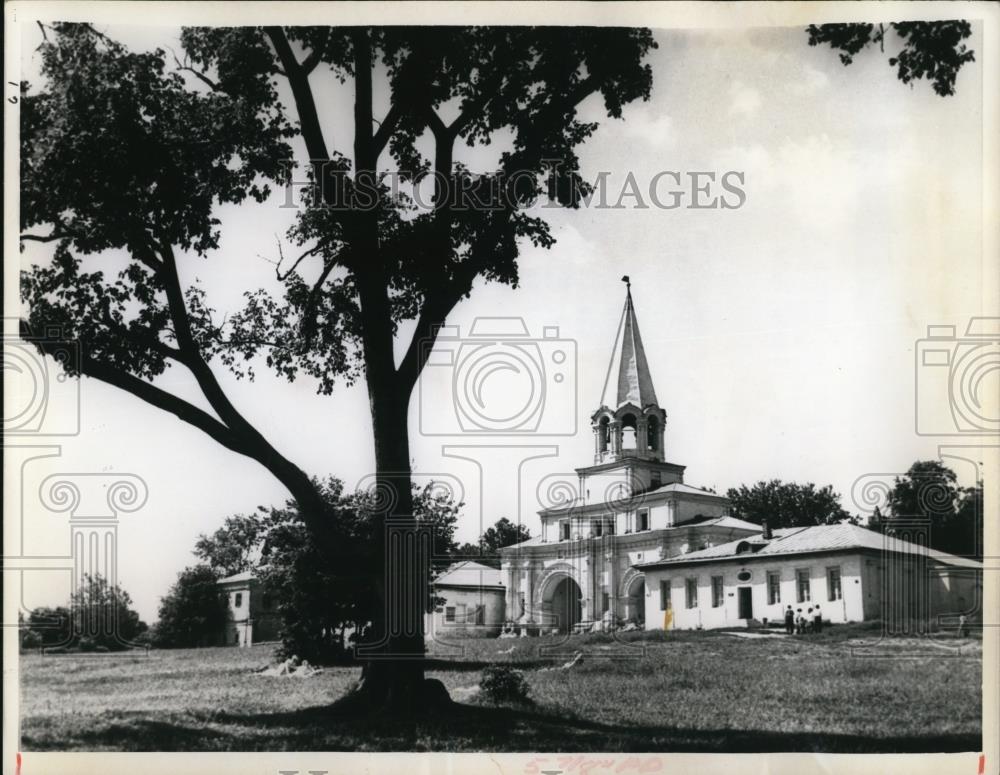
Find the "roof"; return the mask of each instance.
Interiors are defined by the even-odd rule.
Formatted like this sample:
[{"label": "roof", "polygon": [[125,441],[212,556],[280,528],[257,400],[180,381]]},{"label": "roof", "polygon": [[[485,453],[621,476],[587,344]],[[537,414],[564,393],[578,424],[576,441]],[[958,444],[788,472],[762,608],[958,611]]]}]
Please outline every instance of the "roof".
[{"label": "roof", "polygon": [[630,402],[642,409],[651,404],[658,405],[634,309],[629,282],[627,289],[625,304],[616,337],[613,351],[601,397],[601,406],[608,405],[608,388],[611,382],[616,352],[618,355],[618,367],[614,409]]},{"label": "roof", "polygon": [[[646,505],[651,505],[654,501],[667,500],[667,496],[678,494],[690,495],[722,501],[728,501],[725,497],[700,488],[681,483],[671,483],[649,490],[636,492],[627,500],[621,501],[621,505],[610,507],[617,513],[642,507]],[[570,513],[582,516],[592,513],[607,511],[612,501],[593,501],[585,504],[582,497],[578,497],[573,500],[568,500],[563,503],[540,510],[538,514],[544,517]],[[760,525],[754,525],[755,529],[759,529]]]},{"label": "roof", "polygon": [[[676,557],[643,564],[642,567],[681,565],[694,562],[723,561],[737,558],[774,557],[797,554],[863,549],[925,555],[940,562],[962,567],[981,568],[982,564],[974,560],[928,549],[919,545],[848,523],[776,529],[771,540],[766,541],[759,537],[743,538]],[[762,547],[751,553],[738,553],[737,548],[744,542]]]},{"label": "roof", "polygon": [[255,575],[249,571],[245,571],[219,580],[217,583],[221,584],[240,583],[240,582],[247,583],[255,579]]},{"label": "roof", "polygon": [[472,561],[464,561],[451,566],[434,580],[434,586],[467,587],[503,587],[501,570]]},{"label": "roof", "polygon": [[701,488],[696,487],[687,484],[674,482],[664,485],[655,489],[648,490],[635,497],[645,497],[655,494],[675,492],[696,495],[707,496],[724,499],[725,497]]},{"label": "roof", "polygon": [[[632,537],[667,531],[678,531],[694,527],[738,528],[760,532],[762,526],[729,516],[720,517],[700,517],[680,523],[668,528],[661,528],[645,532],[627,534]],[[572,540],[562,541],[543,541],[541,536],[535,536],[523,542],[504,547],[501,552],[516,548],[524,548],[538,546],[554,546],[562,543],[566,544],[574,542]]]}]

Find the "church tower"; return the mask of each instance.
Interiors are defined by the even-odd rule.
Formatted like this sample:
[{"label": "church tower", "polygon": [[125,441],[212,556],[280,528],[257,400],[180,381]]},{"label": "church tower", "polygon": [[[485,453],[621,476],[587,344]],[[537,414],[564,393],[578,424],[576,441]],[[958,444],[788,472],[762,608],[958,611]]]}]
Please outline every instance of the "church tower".
[{"label": "church tower", "polygon": [[588,502],[651,490],[667,484],[683,482],[684,466],[666,462],[664,437],[667,415],[658,402],[639,328],[629,280],[626,275],[626,295],[598,408],[590,415],[595,447],[593,465],[576,470],[581,479],[581,497]]},{"label": "church tower", "polygon": [[600,406],[591,417],[595,443],[595,465],[629,458],[663,462],[666,412],[659,406],[640,334],[628,277],[626,275],[626,296],[601,397]]}]

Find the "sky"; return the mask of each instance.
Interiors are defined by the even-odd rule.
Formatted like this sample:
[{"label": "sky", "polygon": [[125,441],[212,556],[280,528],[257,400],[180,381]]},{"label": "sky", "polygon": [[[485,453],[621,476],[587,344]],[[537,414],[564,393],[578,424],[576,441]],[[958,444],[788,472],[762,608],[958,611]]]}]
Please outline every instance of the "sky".
[{"label": "sky", "polygon": [[[550,250],[522,247],[518,289],[480,282],[447,320],[465,337],[478,317],[521,318],[534,339],[558,326],[558,345],[542,340],[545,428],[571,432],[561,436],[492,437],[430,434],[456,426],[448,367],[438,367],[415,391],[409,419],[415,480],[444,482],[466,503],[457,538],[470,541],[502,515],[521,520],[534,532],[551,487],[593,460],[589,417],[598,404],[624,296],[621,276],[628,274],[657,397],[667,413],[666,459],[687,466],[685,481],[719,491],[769,478],[833,485],[850,513],[868,513],[858,485],[904,472],[914,460],[936,458],[943,437],[918,435],[914,414],[946,377],[916,364],[927,325],[955,325],[960,337],[970,317],[983,314],[982,231],[982,73],[978,61],[961,69],[954,97],[941,98],[924,82],[904,86],[878,50],[866,51],[848,68],[829,49],[810,47],[801,27],[734,30],[656,30],[651,99],[626,106],[623,121],[605,119],[580,152],[584,178],[606,174],[612,204],[631,173],[642,192],[659,172],[741,172],[746,202],[737,209],[642,208],[632,196],[620,208],[544,209],[557,242]],[[58,450],[13,451],[4,476],[22,491],[22,552],[30,556],[68,553],[68,515],[45,508],[38,491],[47,476],[67,473],[94,487],[109,481],[79,474],[140,476],[148,493],[142,508],[119,517],[118,577],[148,622],[179,571],[196,561],[190,552],[199,534],[214,531],[228,515],[283,502],[289,495],[264,468],[229,452],[196,430],[116,389],[93,381],[58,381],[52,373],[45,418],[54,429],[79,422],[79,434],[30,441],[58,446]],[[309,378],[288,383],[259,368],[255,383],[238,381],[215,366],[236,406],[287,456],[312,475],[335,474],[351,486],[365,486],[375,466],[364,382],[323,397]],[[220,316],[238,310],[243,291],[272,285],[277,242],[294,217],[278,195],[262,205],[220,208],[222,247],[209,257],[182,256],[183,280],[201,283]],[[350,148],[349,93],[332,84],[321,88],[320,114],[333,146]],[[67,576],[36,570],[25,575],[22,605],[54,604],[68,597]],[[138,49],[167,45],[179,51],[176,29],[105,27],[107,33]],[[525,384],[508,371],[484,383],[485,401],[510,401]],[[37,30],[25,30],[23,76],[38,81]],[[174,368],[156,384],[193,397],[192,380]],[[549,357],[555,347],[568,354],[563,380],[557,384]],[[21,256],[23,265],[47,259],[45,249],[33,245]],[[601,120],[600,100],[584,103],[581,117]],[[964,483],[973,481],[975,468],[955,466]],[[496,147],[465,160],[484,165]],[[945,412],[932,408],[935,423],[947,423]],[[968,45],[979,51],[978,28]]]}]

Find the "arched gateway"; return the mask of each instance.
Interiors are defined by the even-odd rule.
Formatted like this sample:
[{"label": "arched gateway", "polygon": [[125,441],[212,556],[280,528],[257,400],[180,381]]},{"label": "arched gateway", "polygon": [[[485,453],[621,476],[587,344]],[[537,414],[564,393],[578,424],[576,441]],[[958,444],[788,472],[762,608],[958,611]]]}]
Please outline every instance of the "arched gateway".
[{"label": "arched gateway", "polygon": [[541,590],[541,623],[544,629],[548,631],[555,629],[562,633],[572,632],[573,628],[582,620],[582,592],[579,585],[568,573],[558,573],[550,576]]}]

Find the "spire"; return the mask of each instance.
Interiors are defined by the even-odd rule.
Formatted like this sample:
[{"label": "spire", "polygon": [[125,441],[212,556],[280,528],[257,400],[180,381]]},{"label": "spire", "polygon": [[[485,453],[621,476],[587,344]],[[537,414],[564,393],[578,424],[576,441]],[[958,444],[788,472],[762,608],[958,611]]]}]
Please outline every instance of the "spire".
[{"label": "spire", "polygon": [[[615,343],[601,398],[601,404],[614,409],[630,401],[641,409],[651,404],[658,405],[637,321],[630,289],[631,285],[628,275],[621,279],[627,285],[625,304],[616,336]],[[617,355],[618,366],[615,399],[613,405],[607,400],[611,397],[608,392]]]}]

